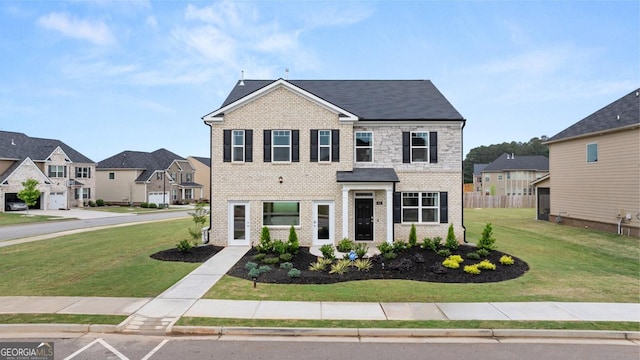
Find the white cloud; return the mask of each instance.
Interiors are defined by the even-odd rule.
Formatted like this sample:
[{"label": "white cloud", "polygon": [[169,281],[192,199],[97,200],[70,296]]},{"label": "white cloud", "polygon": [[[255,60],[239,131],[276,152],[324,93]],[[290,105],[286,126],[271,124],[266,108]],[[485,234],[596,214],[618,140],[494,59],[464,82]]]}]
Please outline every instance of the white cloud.
[{"label": "white cloud", "polygon": [[109,28],[102,21],[92,21],[72,18],[69,14],[53,12],[39,18],[37,22],[41,27],[48,29],[57,31],[68,37],[88,41],[98,45],[109,45],[115,43],[115,39]]}]

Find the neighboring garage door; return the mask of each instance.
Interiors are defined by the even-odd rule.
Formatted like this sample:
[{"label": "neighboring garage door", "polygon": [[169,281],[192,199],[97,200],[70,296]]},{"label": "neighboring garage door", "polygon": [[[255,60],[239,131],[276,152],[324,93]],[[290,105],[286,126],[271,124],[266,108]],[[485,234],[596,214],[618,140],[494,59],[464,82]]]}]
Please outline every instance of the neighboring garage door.
[{"label": "neighboring garage door", "polygon": [[64,192],[51,192],[49,195],[49,205],[48,209],[53,210],[62,209],[66,209],[66,197]]},{"label": "neighboring garage door", "polygon": [[161,204],[168,203],[169,199],[169,194],[168,192],[163,194],[162,192],[150,192],[149,195],[149,203],[154,203],[158,205]]},{"label": "neighboring garage door", "polygon": [[[6,193],[5,196],[5,204],[3,204],[6,210],[6,203],[11,202],[21,202],[23,201],[18,198],[17,193]],[[40,194],[42,195],[37,199],[35,204],[34,205],[29,207],[31,209],[41,209],[41,200],[44,194]]]}]

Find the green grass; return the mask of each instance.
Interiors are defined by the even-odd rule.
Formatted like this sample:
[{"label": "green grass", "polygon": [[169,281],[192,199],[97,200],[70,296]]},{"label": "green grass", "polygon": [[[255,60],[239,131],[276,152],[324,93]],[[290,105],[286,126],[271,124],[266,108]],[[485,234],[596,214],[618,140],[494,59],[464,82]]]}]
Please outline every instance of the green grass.
[{"label": "green grass", "polygon": [[5,212],[0,214],[0,226],[15,225],[34,223],[41,222],[65,220],[64,218],[60,217],[37,215],[32,215],[32,213],[26,216],[26,212],[13,213]]},{"label": "green grass", "polygon": [[65,314],[0,314],[0,324],[41,324],[45,323],[66,324],[97,324],[118,325],[127,318],[127,316],[117,315],[87,315]]},{"label": "green grass", "polygon": [[579,302],[639,302],[640,266],[640,250],[638,238],[621,237],[611,234],[559,225],[547,222],[534,220],[535,214],[533,209],[465,209],[465,223],[468,242],[477,242],[486,223],[492,222],[497,249],[522,259],[530,265],[529,272],[517,279],[496,283],[474,284],[446,284],[399,280],[381,280],[359,281],[322,285],[285,285],[259,283],[254,290],[252,281],[224,276],[203,298],[296,301],[431,302],[503,302],[556,301]]},{"label": "green grass", "polygon": [[0,284],[0,296],[103,296],[126,297],[151,297],[156,296],[196,268],[199,264],[160,261],[152,259],[148,256],[158,251],[174,247],[179,240],[190,238],[186,227],[193,226],[190,219],[175,220],[99,230],[46,240],[0,248],[0,273],[2,277]]},{"label": "green grass", "polygon": [[395,320],[373,321],[347,320],[272,320],[250,319],[205,318],[197,317],[183,317],[175,325],[180,326],[213,326],[236,327],[286,327],[299,328],[303,327],[320,328],[386,328],[423,329],[533,329],[556,330],[577,330],[640,331],[640,324],[636,322],[578,322],[556,321],[483,321],[479,320],[459,321],[442,321],[438,320],[422,321],[399,321]]}]

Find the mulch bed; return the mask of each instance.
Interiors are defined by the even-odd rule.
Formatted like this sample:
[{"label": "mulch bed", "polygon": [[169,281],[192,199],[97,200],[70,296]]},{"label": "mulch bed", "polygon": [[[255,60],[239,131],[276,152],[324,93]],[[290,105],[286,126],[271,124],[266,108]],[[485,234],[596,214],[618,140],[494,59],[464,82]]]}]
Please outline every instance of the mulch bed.
[{"label": "mulch bed", "polygon": [[181,262],[198,263],[203,263],[218,252],[223,249],[223,247],[208,245],[204,245],[191,248],[189,251],[184,253],[180,252],[175,248],[164,250],[150,255],[150,257],[157,260]]},{"label": "mulch bed", "polygon": [[[329,274],[329,267],[324,271],[309,271],[309,264],[318,260],[315,255],[310,254],[309,249],[301,247],[298,254],[290,261],[301,273],[299,278],[288,277],[288,270],[280,269],[278,264],[269,266],[273,269],[259,275],[257,281],[263,283],[292,284],[326,284],[358,280],[383,279],[400,279],[444,283],[479,283],[498,282],[517,278],[529,270],[528,264],[522,260],[512,256],[515,261],[513,265],[506,266],[499,263],[500,257],[507,254],[495,250],[486,258],[496,265],[496,270],[481,270],[481,274],[475,275],[465,273],[463,269],[464,265],[478,264],[481,260],[474,260],[466,258],[466,254],[477,250],[474,246],[463,245],[451,254],[461,255],[464,260],[459,269],[450,269],[441,265],[445,258],[433,252],[416,247],[404,251],[398,254],[397,258],[392,260],[385,260],[382,256],[378,255],[372,258],[373,267],[368,271],[359,271],[354,267],[350,267],[348,271],[341,275]],[[253,258],[258,252],[252,248],[244,257],[233,266],[227,274],[233,276],[245,279],[252,280],[248,275],[245,264],[250,261],[256,262]]]}]

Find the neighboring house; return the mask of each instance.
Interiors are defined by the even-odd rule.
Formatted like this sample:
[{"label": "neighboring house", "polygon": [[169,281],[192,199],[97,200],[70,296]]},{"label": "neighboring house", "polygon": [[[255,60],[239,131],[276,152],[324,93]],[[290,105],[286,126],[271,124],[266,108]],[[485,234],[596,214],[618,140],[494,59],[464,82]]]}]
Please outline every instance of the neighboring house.
[{"label": "neighboring house", "polygon": [[550,156],[550,176],[548,185],[551,195],[549,221],[581,227],[586,227],[625,235],[640,236],[640,89],[637,89],[597,111],[567,128],[548,140]]},{"label": "neighboring house", "polygon": [[159,149],[152,152],[124,151],[99,162],[96,167],[98,192],[97,197],[108,203],[123,204],[139,204],[144,202],[158,204],[180,204],[194,202],[202,197],[202,186],[195,181],[195,168],[189,161],[165,149]]},{"label": "neighboring house", "polygon": [[202,194],[200,200],[205,202],[209,202],[211,198],[210,196],[211,190],[211,158],[190,156],[186,159],[195,167],[195,182],[202,185]]},{"label": "neighboring house", "polygon": [[258,243],[262,226],[268,226],[272,239],[287,239],[291,224],[296,229],[301,245],[312,246],[336,243],[344,238],[360,241],[379,242],[407,239],[412,224],[416,225],[418,238],[441,236],[446,238],[448,226],[453,223],[458,240],[464,240],[462,193],[462,130],[466,121],[430,81],[324,80],[246,80],[238,82],[220,108],[202,118],[211,127],[212,181],[210,242],[219,245],[246,245]]},{"label": "neighboring house", "polygon": [[473,187],[475,192],[482,192],[483,188],[482,187],[483,183],[482,174],[482,169],[483,169],[489,164],[474,164],[473,167]]},{"label": "neighboring house", "polygon": [[503,154],[480,170],[481,185],[481,192],[486,195],[493,195],[497,196],[508,195],[534,195],[533,185],[530,183],[548,174],[549,170],[549,158],[540,155],[528,156],[522,156],[503,153]]},{"label": "neighboring house", "polygon": [[32,208],[41,209],[67,209],[71,207],[82,207],[90,201],[94,201],[96,188],[95,175],[95,163],[84,155],[59,140],[30,137],[22,133],[0,131],[0,201],[1,207],[0,212],[5,211],[5,203],[18,200],[17,193],[23,189],[22,182],[30,178],[37,180],[41,195],[37,202]]}]

